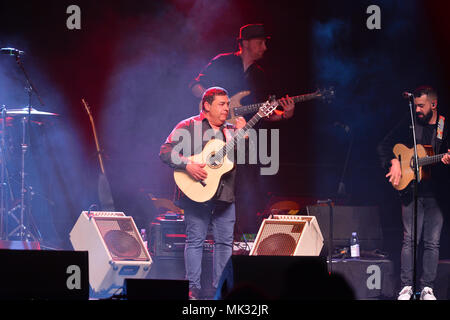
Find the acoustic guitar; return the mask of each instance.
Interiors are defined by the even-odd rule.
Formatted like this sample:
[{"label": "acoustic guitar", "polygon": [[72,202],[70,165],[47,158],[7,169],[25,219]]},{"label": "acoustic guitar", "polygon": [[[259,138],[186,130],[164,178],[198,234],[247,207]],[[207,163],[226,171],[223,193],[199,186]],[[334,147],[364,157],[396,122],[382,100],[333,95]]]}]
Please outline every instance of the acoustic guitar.
[{"label": "acoustic guitar", "polygon": [[114,203],[109,182],[106,175],[102,155],[102,153],[99,142],[95,125],[94,119],[89,106],[87,102],[82,98],[81,100],[89,117],[94,138],[96,146],[97,154],[101,172],[99,175],[98,184],[98,191],[99,199],[102,209],[106,211],[114,211]]},{"label": "acoustic guitar", "polygon": [[[395,189],[400,191],[405,189],[415,177],[414,170],[414,148],[409,148],[402,144],[396,144],[393,149],[393,151],[397,159],[399,160],[401,169],[401,177],[398,185],[392,184]],[[417,149],[419,172],[418,182],[431,176],[430,175],[427,169],[425,171],[423,167],[434,164],[440,162],[442,158],[446,153],[435,155],[433,153],[432,147],[428,145],[422,145],[418,144]]]},{"label": "acoustic guitar", "polygon": [[234,150],[236,143],[245,136],[246,132],[258,122],[262,118],[270,115],[275,110],[278,105],[277,100],[265,102],[260,108],[258,112],[248,121],[244,127],[236,131],[234,136],[226,143],[219,139],[212,139],[206,144],[201,153],[188,157],[189,160],[196,163],[203,163],[207,165],[203,168],[207,173],[207,178],[201,181],[196,180],[190,176],[186,170],[174,170],[174,179],[176,184],[179,188],[187,197],[196,202],[205,202],[211,199],[216,193],[222,176],[231,171],[234,167],[234,163],[227,155]]}]

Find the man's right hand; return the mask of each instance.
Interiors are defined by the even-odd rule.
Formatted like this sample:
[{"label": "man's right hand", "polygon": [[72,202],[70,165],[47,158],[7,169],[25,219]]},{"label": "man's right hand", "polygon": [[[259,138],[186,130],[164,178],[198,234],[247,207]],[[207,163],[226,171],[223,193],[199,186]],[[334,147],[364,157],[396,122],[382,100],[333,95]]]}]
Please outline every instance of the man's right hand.
[{"label": "man's right hand", "polygon": [[206,179],[207,178],[207,174],[206,170],[202,169],[205,167],[205,164],[194,163],[190,163],[186,165],[186,170],[192,178],[198,181],[201,181]]},{"label": "man's right hand", "polygon": [[402,176],[400,163],[398,159],[392,159],[391,161],[391,165],[389,173],[385,176],[388,178],[389,178],[389,181],[392,185],[396,186],[399,184],[401,177]]}]

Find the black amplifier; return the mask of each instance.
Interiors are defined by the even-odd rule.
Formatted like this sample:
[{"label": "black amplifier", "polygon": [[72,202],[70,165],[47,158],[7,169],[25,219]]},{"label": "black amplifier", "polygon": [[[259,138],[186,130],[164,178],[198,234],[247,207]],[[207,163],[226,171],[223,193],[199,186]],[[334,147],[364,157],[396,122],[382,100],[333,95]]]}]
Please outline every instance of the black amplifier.
[{"label": "black amplifier", "polygon": [[[184,216],[180,214],[174,215],[159,215],[150,226],[149,249],[151,255],[157,257],[183,257],[184,255],[185,242],[186,240]],[[209,230],[204,245],[204,254],[208,255],[212,255],[214,242],[213,241],[212,234]]]}]

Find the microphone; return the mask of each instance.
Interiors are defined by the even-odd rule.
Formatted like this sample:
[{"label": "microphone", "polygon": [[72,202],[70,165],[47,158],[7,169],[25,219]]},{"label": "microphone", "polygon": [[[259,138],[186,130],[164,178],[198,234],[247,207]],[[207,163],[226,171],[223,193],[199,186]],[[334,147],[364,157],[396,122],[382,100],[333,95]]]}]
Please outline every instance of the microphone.
[{"label": "microphone", "polygon": [[402,94],[405,99],[407,99],[415,96],[411,93],[404,91],[406,92],[402,92],[404,93]]},{"label": "microphone", "polygon": [[0,48],[0,52],[1,54],[5,54],[13,56],[16,56],[25,54],[25,52],[14,48]]}]

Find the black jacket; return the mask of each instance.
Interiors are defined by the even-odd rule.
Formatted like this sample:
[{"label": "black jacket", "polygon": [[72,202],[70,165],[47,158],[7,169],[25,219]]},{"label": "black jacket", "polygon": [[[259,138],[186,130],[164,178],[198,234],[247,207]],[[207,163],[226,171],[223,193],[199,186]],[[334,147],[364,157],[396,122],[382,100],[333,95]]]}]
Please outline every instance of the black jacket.
[{"label": "black jacket", "polygon": [[[401,143],[410,148],[413,147],[413,142],[412,127],[409,113],[407,113],[389,133],[382,139],[377,148],[379,158],[384,169],[388,172],[391,165],[390,161],[395,158],[393,148],[396,143]],[[450,184],[450,166],[444,164],[440,162],[431,166],[431,179],[428,181],[424,180],[419,183],[418,188],[419,196],[429,195],[433,196],[437,196],[445,193],[449,194]],[[443,133],[441,138],[437,133],[440,116],[438,113],[438,120],[433,130],[431,137],[427,138],[424,134],[424,126],[418,123],[415,124],[416,132],[416,140],[418,144],[427,145],[431,145],[433,149],[434,154],[439,154],[446,153],[450,147],[448,134],[450,123],[450,119],[445,117]],[[400,193],[403,201],[407,202],[411,200],[412,192],[412,183],[405,191]]]}]

